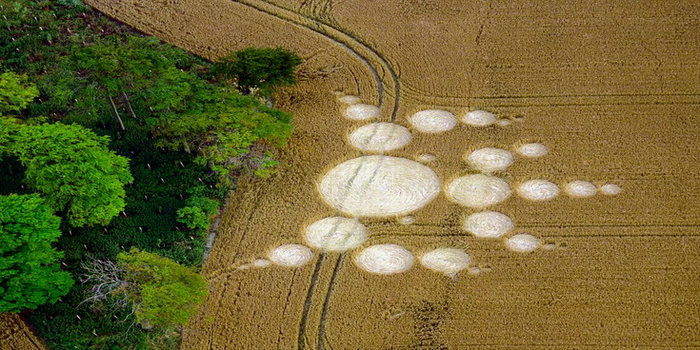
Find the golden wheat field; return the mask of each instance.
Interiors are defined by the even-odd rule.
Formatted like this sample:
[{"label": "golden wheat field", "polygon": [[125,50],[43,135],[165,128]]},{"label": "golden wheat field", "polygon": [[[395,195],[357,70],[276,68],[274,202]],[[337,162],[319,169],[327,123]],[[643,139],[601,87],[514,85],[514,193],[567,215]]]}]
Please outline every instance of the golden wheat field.
[{"label": "golden wheat field", "polygon": [[88,0],[97,9],[140,30],[210,59],[247,46],[283,46],[304,57],[299,84],[277,96],[276,105],[295,114],[295,134],[281,154],[283,169],[269,180],[250,180],[231,194],[215,244],[202,270],[211,284],[211,295],[184,333],[182,349],[676,349],[700,347],[700,171],[699,162],[700,62],[700,4],[695,1],[585,1],[567,2],[428,0],[119,0]]},{"label": "golden wheat field", "polygon": [[16,314],[4,313],[0,315],[0,330],[2,330],[0,334],[0,348],[4,349],[23,350],[43,350],[45,348],[40,342],[24,321]]}]

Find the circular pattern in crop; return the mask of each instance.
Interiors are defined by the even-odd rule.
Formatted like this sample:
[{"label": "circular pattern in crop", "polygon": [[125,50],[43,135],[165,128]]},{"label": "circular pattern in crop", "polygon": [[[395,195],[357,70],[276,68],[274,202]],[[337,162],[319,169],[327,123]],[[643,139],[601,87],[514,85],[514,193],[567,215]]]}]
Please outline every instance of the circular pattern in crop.
[{"label": "circular pattern in crop", "polygon": [[570,182],[565,185],[564,190],[569,196],[574,197],[589,197],[595,195],[598,189],[592,183],[585,181],[578,180]]},{"label": "circular pattern in crop", "polygon": [[419,111],[409,118],[410,123],[416,130],[427,133],[439,133],[448,131],[454,128],[457,122],[455,116],[450,112],[442,110],[434,110],[427,110]]},{"label": "circular pattern in crop", "polygon": [[316,221],[307,227],[305,235],[306,242],[312,247],[328,251],[336,251],[341,252],[356,248],[365,242],[368,236],[366,227],[356,219],[352,219],[341,217],[330,217]]},{"label": "circular pattern in crop", "polygon": [[364,104],[354,104],[346,108],[345,113],[346,117],[352,120],[366,120],[376,118],[379,116],[379,108],[376,106]]},{"label": "circular pattern in crop", "polygon": [[514,225],[511,219],[506,215],[499,212],[491,211],[487,211],[483,212],[480,212],[469,215],[464,221],[463,228],[477,237],[484,238],[499,238],[514,228]]},{"label": "circular pattern in crop", "polygon": [[341,103],[349,105],[357,104],[361,102],[361,100],[358,96],[348,95],[344,95],[338,99]]},{"label": "circular pattern in crop", "polygon": [[374,245],[364,249],[355,259],[355,263],[361,268],[369,272],[380,274],[394,274],[406,271],[412,267],[414,260],[413,254],[401,246],[396,244],[381,244]]},{"label": "circular pattern in crop", "polygon": [[449,199],[463,206],[474,208],[482,208],[497,204],[507,199],[511,194],[510,186],[503,180],[497,177],[480,174],[473,174],[460,177],[450,182],[446,188],[446,194]]},{"label": "circular pattern in crop", "polygon": [[517,190],[519,195],[524,198],[529,200],[536,201],[543,201],[552,199],[556,197],[559,193],[559,189],[557,185],[549,181],[540,179],[530,180],[523,183],[519,186]]},{"label": "circular pattern in crop", "polygon": [[487,173],[505,170],[513,163],[514,158],[511,152],[502,149],[489,147],[476,150],[472,152],[467,156],[465,157],[467,162],[475,169]]},{"label": "circular pattern in crop", "polygon": [[365,152],[380,153],[401,148],[408,144],[411,140],[411,132],[406,128],[397,124],[382,122],[378,122],[361,126],[350,134],[349,138],[351,145]]},{"label": "circular pattern in crop", "polygon": [[548,150],[546,146],[540,143],[526,143],[519,146],[516,151],[521,155],[525,157],[534,158],[543,156],[547,154]]},{"label": "circular pattern in crop", "polygon": [[313,256],[313,252],[308,247],[297,244],[285,244],[273,249],[268,256],[269,260],[278,265],[292,267],[302,266],[311,260]]},{"label": "circular pattern in crop", "polygon": [[601,193],[605,194],[606,195],[616,195],[622,192],[622,188],[619,186],[615,184],[608,183],[601,186],[600,189]]},{"label": "circular pattern in crop", "polygon": [[506,240],[506,245],[510,250],[518,252],[531,252],[539,248],[541,244],[540,240],[536,237],[532,235],[528,234],[516,234]]},{"label": "circular pattern in crop", "polygon": [[442,273],[452,277],[462,270],[468,267],[471,262],[469,255],[461,249],[451,248],[439,248],[422,255],[420,259],[422,265],[431,270]]},{"label": "circular pattern in crop", "polygon": [[332,207],[346,214],[353,216],[368,216],[377,217],[401,215],[409,213],[422,207],[436,197],[440,191],[440,181],[433,170],[417,162],[407,159],[387,156],[373,155],[351,159],[338,165],[325,174],[319,185],[319,189],[322,196]]},{"label": "circular pattern in crop", "polygon": [[464,123],[476,127],[482,127],[491,125],[495,123],[497,119],[495,114],[486,111],[480,110],[475,110],[466,113],[460,120]]}]

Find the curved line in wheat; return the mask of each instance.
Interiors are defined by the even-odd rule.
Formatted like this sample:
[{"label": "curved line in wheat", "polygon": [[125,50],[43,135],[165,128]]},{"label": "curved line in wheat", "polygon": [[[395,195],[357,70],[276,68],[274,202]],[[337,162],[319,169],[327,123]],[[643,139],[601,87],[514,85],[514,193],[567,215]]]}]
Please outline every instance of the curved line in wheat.
[{"label": "curved line in wheat", "polygon": [[381,77],[373,65],[369,62],[368,58],[360,54],[357,50],[362,50],[368,52],[370,56],[380,64],[382,69],[390,75],[393,88],[393,99],[391,100],[393,107],[389,118],[394,121],[398,112],[400,92],[400,84],[397,76],[395,72],[384,57],[371,47],[360,40],[344,31],[317,20],[308,17],[276,5],[259,0],[234,0],[235,2],[249,7],[280,19],[306,28],[323,36],[339,45],[349,52],[359,60],[365,64],[372,73],[376,82],[379,95],[379,104],[380,108],[384,106],[384,83]]},{"label": "curved line in wheat", "polygon": [[[356,38],[338,29],[321,22],[275,5],[256,0],[236,0],[236,2],[288,22],[304,27],[325,37],[343,48],[365,64],[374,76],[378,91],[379,108],[383,110],[384,102],[384,83],[375,67],[370,64],[369,60],[350,46],[357,46],[369,52],[380,64],[385,71],[389,73],[394,87],[393,106],[390,116],[390,121],[395,121],[399,109],[400,87],[398,77],[387,61],[376,51]],[[308,290],[298,336],[297,343],[300,349],[305,348],[305,331],[308,320],[309,302],[319,275],[315,272]],[[323,334],[325,330],[324,320],[329,307],[330,297],[335,279],[339,270],[341,257],[339,258],[326,294],[317,342],[317,349],[324,349]],[[316,271],[321,266],[318,261]]]}]

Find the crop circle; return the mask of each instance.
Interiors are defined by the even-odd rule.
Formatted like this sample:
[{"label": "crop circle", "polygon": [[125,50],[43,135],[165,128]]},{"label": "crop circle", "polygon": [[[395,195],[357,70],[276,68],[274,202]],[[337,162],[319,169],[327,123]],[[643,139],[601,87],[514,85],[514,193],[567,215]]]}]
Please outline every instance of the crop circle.
[{"label": "crop circle", "polygon": [[451,248],[439,248],[422,255],[420,259],[421,262],[425,267],[434,271],[443,273],[449,276],[453,276],[462,270],[468,267],[471,261],[469,255],[461,249]]},{"label": "crop circle", "polygon": [[307,227],[305,235],[306,242],[312,247],[328,251],[336,251],[340,252],[356,248],[366,241],[368,236],[366,227],[356,219],[352,219],[341,217],[330,217],[316,221]]},{"label": "crop circle", "polygon": [[344,213],[353,216],[370,216],[375,217],[404,215],[422,207],[436,197],[440,191],[440,182],[434,171],[419,163],[408,159],[386,156],[374,155],[351,159],[338,165],[325,174],[319,185],[319,190],[322,196],[331,206]]},{"label": "crop circle", "polygon": [[499,212],[491,211],[487,211],[483,212],[480,212],[469,215],[464,221],[463,228],[477,237],[484,238],[499,238],[514,228],[514,225],[511,219],[506,215]]},{"label": "crop circle", "polygon": [[292,267],[302,266],[303,265],[310,261],[313,256],[313,252],[308,247],[297,244],[285,244],[273,249],[268,255],[269,260],[278,265]]},{"label": "crop circle", "polygon": [[409,118],[411,125],[416,129],[422,132],[429,133],[439,133],[448,131],[454,128],[457,122],[455,116],[450,112],[442,110],[427,110],[419,111]]},{"label": "crop circle", "polygon": [[519,186],[517,190],[519,195],[524,198],[529,200],[536,201],[543,201],[552,199],[556,197],[559,193],[559,189],[556,184],[549,181],[540,179],[530,180],[523,183]]},{"label": "crop circle", "polygon": [[361,268],[369,272],[380,274],[393,274],[403,272],[411,268],[414,262],[414,258],[411,252],[399,245],[393,244],[380,244],[371,246],[363,250],[355,259],[356,264]]},{"label": "crop circle", "polygon": [[409,130],[403,126],[391,123],[381,122],[364,125],[360,127],[351,133],[349,137],[351,145],[363,151],[369,152],[380,153],[401,148],[408,144],[411,140],[411,134]]},{"label": "crop circle", "polygon": [[352,120],[366,120],[379,117],[379,108],[375,106],[371,105],[363,104],[353,104],[346,108],[345,113],[346,117]]},{"label": "crop circle", "polygon": [[475,169],[488,173],[496,171],[501,171],[506,169],[513,163],[514,158],[511,152],[502,149],[489,147],[487,148],[482,148],[474,151],[465,157],[467,162]]},{"label": "crop circle", "polygon": [[507,199],[511,194],[510,186],[503,180],[497,177],[480,174],[473,174],[460,177],[450,182],[447,186],[445,191],[448,198],[453,201],[466,207],[479,208],[485,207],[497,204]]}]

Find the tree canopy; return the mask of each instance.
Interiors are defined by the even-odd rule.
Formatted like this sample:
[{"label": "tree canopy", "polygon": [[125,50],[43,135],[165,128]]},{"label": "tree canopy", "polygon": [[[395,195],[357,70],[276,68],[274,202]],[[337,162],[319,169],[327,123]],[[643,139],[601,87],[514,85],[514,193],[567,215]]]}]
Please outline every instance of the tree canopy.
[{"label": "tree canopy", "polygon": [[67,221],[72,225],[77,227],[96,224],[108,224],[112,218],[124,209],[124,185],[133,180],[128,168],[128,160],[107,149],[108,137],[99,137],[93,132],[79,125],[51,124],[35,125],[14,125],[6,121],[0,121],[0,149],[17,157],[26,168],[25,180],[29,187],[42,193],[48,205],[57,211],[65,211]]},{"label": "tree canopy", "polygon": [[30,102],[39,95],[38,89],[32,84],[28,83],[25,75],[19,75],[9,71],[7,71],[0,74],[0,114],[5,113],[19,112],[21,110],[27,107]]},{"label": "tree canopy", "polygon": [[239,90],[244,94],[250,94],[253,88],[257,88],[261,96],[270,96],[278,87],[296,84],[295,68],[303,62],[296,54],[281,48],[247,48],[227,55],[218,59],[214,66],[214,73],[226,79],[233,80],[237,83]]},{"label": "tree canopy", "polygon": [[68,272],[61,271],[58,261],[63,255],[51,246],[61,235],[59,228],[60,218],[53,215],[52,211],[38,194],[24,195],[12,194],[8,196],[0,196],[0,312],[17,312],[27,309],[32,309],[47,302],[53,303],[68,292],[73,283],[71,276]]}]

